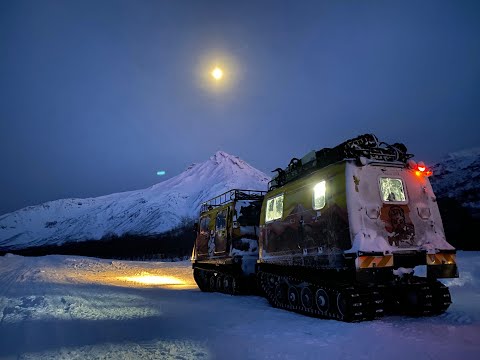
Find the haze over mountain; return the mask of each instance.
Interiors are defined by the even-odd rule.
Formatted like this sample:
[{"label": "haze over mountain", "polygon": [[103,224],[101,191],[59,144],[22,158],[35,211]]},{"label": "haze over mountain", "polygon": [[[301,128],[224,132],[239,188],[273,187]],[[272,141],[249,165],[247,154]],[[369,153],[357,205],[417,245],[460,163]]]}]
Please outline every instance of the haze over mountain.
[{"label": "haze over mountain", "polygon": [[93,198],[79,199],[74,198],[52,201],[36,206],[27,207],[0,217],[0,249],[13,249],[88,240],[97,240],[114,235],[119,236],[126,234],[145,235],[160,234],[181,224],[183,219],[197,217],[201,203],[232,188],[266,190],[269,177],[237,157],[218,150],[208,161],[191,165],[182,173],[170,179],[142,190],[119,193]]}]

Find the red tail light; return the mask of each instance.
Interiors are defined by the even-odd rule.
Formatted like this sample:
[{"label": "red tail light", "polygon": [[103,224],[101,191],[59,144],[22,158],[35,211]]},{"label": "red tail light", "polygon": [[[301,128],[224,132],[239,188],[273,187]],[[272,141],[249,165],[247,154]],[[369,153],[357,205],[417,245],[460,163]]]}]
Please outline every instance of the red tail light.
[{"label": "red tail light", "polygon": [[423,162],[419,162],[413,170],[415,171],[415,175],[418,176],[425,176],[427,177],[432,175],[434,173],[428,168],[427,168]]}]

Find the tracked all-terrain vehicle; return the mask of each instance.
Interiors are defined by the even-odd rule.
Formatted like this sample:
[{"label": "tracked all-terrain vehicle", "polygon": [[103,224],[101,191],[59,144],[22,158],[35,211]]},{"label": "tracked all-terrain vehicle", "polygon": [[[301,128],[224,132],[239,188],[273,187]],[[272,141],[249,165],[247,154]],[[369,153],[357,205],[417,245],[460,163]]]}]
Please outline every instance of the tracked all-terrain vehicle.
[{"label": "tracked all-terrain vehicle", "polygon": [[217,291],[232,294],[247,293],[254,291],[256,282],[255,271],[259,250],[258,246],[260,213],[265,191],[247,190],[234,189],[218,196],[202,204],[200,218],[197,224],[197,235],[192,256],[192,266],[194,270],[194,278],[201,291]]},{"label": "tracked all-terrain vehicle", "polygon": [[[446,241],[437,203],[428,178],[432,172],[422,163],[414,163],[404,144],[381,144],[374,135],[367,134],[347,141],[335,147],[311,152],[301,159],[294,158],[285,169],[276,169],[277,174],[269,184],[268,192],[264,196],[258,221],[260,233],[259,237],[256,224],[254,235],[250,237],[253,245],[258,236],[258,256],[255,272],[244,271],[236,279],[255,276],[261,290],[273,306],[314,316],[349,321],[368,320],[383,316],[385,312],[420,316],[438,314],[445,311],[451,303],[449,289],[436,279],[458,277],[454,248]],[[198,257],[199,244],[204,243],[201,224],[195,247],[197,253],[194,261],[195,277],[201,290],[229,289],[223,269],[228,269],[218,259],[223,258],[234,263],[244,261],[234,258],[231,247],[229,256],[222,256],[214,250],[207,254],[203,249],[204,259]],[[211,225],[221,207],[212,204],[212,210],[202,212],[201,220],[209,216],[209,239],[215,243],[218,231]],[[214,260],[217,267],[208,269],[221,274],[223,289],[215,272],[199,277],[199,268]],[[249,265],[256,254],[252,251],[248,256]],[[204,287],[207,278],[210,286]],[[231,219],[233,229],[236,220]],[[416,276],[423,271],[425,276]]]}]

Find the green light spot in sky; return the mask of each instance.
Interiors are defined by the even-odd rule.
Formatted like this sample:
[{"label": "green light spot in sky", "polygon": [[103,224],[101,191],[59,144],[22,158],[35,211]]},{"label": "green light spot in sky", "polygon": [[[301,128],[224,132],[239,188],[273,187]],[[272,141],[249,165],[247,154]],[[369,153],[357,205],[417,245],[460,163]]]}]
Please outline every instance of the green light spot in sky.
[{"label": "green light spot in sky", "polygon": [[166,171],[162,171],[164,170],[160,171],[156,171],[158,172],[156,173],[158,176],[162,176],[166,174]]}]

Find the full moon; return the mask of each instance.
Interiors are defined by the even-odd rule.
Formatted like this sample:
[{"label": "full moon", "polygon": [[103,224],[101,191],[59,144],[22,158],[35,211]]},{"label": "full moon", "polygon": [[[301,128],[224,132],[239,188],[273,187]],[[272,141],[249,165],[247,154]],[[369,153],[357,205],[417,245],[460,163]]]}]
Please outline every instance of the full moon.
[{"label": "full moon", "polygon": [[212,77],[216,80],[220,80],[223,76],[223,71],[219,67],[215,67],[212,71],[211,73]]}]

